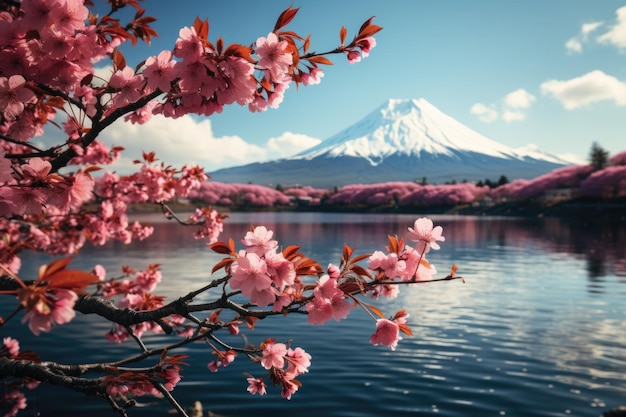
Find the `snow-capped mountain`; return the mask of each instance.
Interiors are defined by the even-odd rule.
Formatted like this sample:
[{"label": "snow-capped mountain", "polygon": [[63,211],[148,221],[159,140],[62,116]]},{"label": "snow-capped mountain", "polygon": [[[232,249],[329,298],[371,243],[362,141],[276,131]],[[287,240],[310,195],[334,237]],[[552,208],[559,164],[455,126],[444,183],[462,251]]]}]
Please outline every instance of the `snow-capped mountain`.
[{"label": "snow-capped mountain", "polygon": [[261,184],[298,184],[325,187],[341,186],[352,183],[370,183],[390,181],[413,181],[425,178],[432,183],[453,180],[497,180],[502,174],[510,179],[535,177],[570,162],[532,147],[514,149],[487,138],[445,114],[424,99],[391,99],[358,122],[317,145],[290,158],[223,169],[212,173],[213,180],[227,182],[251,182]]}]

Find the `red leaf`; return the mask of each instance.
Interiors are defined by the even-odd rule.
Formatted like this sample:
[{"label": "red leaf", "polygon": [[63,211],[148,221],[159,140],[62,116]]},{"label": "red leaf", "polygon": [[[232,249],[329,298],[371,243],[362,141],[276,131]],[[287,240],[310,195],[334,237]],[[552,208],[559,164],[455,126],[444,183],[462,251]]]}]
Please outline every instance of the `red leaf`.
[{"label": "red leaf", "polygon": [[90,273],[78,270],[62,270],[50,275],[46,277],[46,281],[49,282],[50,287],[70,289],[73,290],[80,290],[92,283],[99,281],[98,277]]},{"label": "red leaf", "polygon": [[222,241],[218,241],[207,245],[209,246],[211,250],[215,251],[216,253],[225,254],[232,254],[231,247],[226,243]]},{"label": "red leaf", "polygon": [[322,56],[314,56],[306,59],[308,60],[308,61],[313,63],[327,65],[333,65],[332,61]]},{"label": "red leaf", "polygon": [[209,28],[208,19],[203,21],[197,16],[194,22],[193,28],[195,29],[196,33],[201,39],[205,40],[208,38]]},{"label": "red leaf", "polygon": [[291,22],[297,13],[299,9],[300,8],[293,8],[289,7],[280,14],[278,18],[274,28],[274,32],[285,26],[290,22]]},{"label": "red leaf", "polygon": [[283,249],[282,253],[285,259],[290,259],[293,255],[297,254],[297,252],[300,248],[300,246],[294,245],[290,245]]},{"label": "red leaf", "polygon": [[212,267],[211,274],[212,274],[219,270],[220,269],[227,267],[234,262],[234,258],[224,258]]},{"label": "red leaf", "polygon": [[305,54],[308,50],[310,45],[310,35],[307,35],[306,39],[304,40],[303,47],[303,51]]},{"label": "red leaf", "polygon": [[366,38],[370,36],[374,36],[375,34],[379,32],[384,29],[380,26],[376,25],[369,25],[369,26],[362,30],[357,37],[357,39],[361,39]]},{"label": "red leaf", "polygon": [[340,30],[340,41],[342,46],[344,45],[347,34],[347,30],[343,25],[342,28]]},{"label": "red leaf", "polygon": [[353,265],[350,269],[356,274],[362,277],[365,277],[372,278],[368,270],[367,270],[359,265]]},{"label": "red leaf", "polygon": [[216,43],[216,47],[218,55],[221,55],[224,45],[224,42],[222,37],[219,37]]},{"label": "red leaf", "polygon": [[380,310],[376,307],[372,305],[366,304],[370,309],[373,312],[378,316],[381,318],[385,318],[385,316],[382,312],[381,310]]},{"label": "red leaf", "polygon": [[411,336],[413,335],[412,331],[408,325],[404,324],[399,324],[399,330],[403,333],[409,336]]},{"label": "red leaf", "polygon": [[126,66],[126,61],[124,55],[117,49],[115,49],[112,54],[112,59],[114,68],[114,72],[120,70],[124,69]]},{"label": "red leaf", "polygon": [[54,274],[64,269],[71,263],[72,259],[71,257],[67,257],[53,261],[45,265],[40,266],[38,276],[38,281],[49,281],[49,276]]}]

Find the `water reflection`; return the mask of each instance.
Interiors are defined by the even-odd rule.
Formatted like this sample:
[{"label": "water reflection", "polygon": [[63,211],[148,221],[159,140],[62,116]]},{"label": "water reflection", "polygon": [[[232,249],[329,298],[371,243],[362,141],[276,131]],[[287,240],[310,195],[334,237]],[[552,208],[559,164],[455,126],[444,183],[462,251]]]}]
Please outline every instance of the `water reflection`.
[{"label": "water reflection", "polygon": [[[468,283],[456,281],[433,285],[416,285],[402,292],[401,297],[383,306],[386,312],[405,307],[411,315],[414,337],[403,340],[394,353],[367,344],[374,324],[366,314],[356,311],[345,323],[306,327],[306,332],[295,332],[287,320],[305,320],[299,315],[281,322],[264,321],[253,337],[291,338],[314,356],[313,372],[303,378],[303,390],[288,404],[295,409],[315,409],[318,416],[439,415],[462,417],[470,415],[581,416],[600,415],[600,408],[620,405],[626,388],[626,367],[623,299],[626,292],[626,229],[624,223],[612,224],[592,220],[528,219],[434,216],[435,223],[442,224],[447,240],[440,251],[430,253],[431,259],[444,275],[451,264],[456,262]],[[282,245],[301,244],[303,252],[323,263],[339,262],[343,242],[348,242],[361,254],[385,247],[387,234],[403,234],[418,216],[314,213],[233,213],[226,223],[224,236],[240,240],[251,224],[268,226]],[[76,267],[90,268],[97,261],[113,272],[124,264],[139,268],[148,263],[161,263],[164,279],[158,290],[169,296],[180,296],[182,291],[196,289],[210,279],[210,269],[221,256],[212,253],[203,242],[192,239],[190,230],[148,215],[155,227],[155,238],[129,246],[111,243],[102,248],[87,248],[75,260]],[[235,362],[229,372],[215,376],[206,372],[207,346],[191,347],[197,362],[187,370],[179,393],[186,404],[197,399],[216,406],[211,410],[229,416],[285,414],[286,402],[274,396],[261,399],[246,396],[243,372],[251,370],[245,361]],[[75,345],[84,334],[94,335],[85,351],[90,360],[108,360],[129,346],[100,345],[107,323],[79,319],[79,332],[73,326],[61,327],[51,334],[38,337],[19,336],[25,347],[44,342],[56,351],[45,359],[74,358]],[[24,261],[24,268],[33,270],[46,259],[39,254]],[[158,415],[147,409],[137,410],[132,415]],[[162,335],[148,341],[156,345]],[[66,415],[62,410],[47,415]],[[18,322],[10,329],[18,331]]]}]

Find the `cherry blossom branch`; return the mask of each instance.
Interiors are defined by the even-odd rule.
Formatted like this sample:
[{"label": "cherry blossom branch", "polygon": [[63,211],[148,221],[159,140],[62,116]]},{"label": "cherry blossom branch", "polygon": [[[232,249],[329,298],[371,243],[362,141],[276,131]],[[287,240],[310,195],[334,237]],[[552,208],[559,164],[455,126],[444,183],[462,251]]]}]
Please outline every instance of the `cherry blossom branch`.
[{"label": "cherry blossom branch", "polygon": [[[151,93],[144,96],[135,102],[115,110],[109,115],[93,124],[90,130],[79,140],[80,144],[83,149],[89,146],[97,138],[100,133],[118,119],[125,115],[141,108],[162,94],[161,90],[156,90]],[[76,152],[73,148],[69,148],[51,162],[52,166],[51,172],[56,172],[61,168],[67,165],[71,159],[77,156]],[[102,109],[99,109],[94,119],[102,114]]]}]

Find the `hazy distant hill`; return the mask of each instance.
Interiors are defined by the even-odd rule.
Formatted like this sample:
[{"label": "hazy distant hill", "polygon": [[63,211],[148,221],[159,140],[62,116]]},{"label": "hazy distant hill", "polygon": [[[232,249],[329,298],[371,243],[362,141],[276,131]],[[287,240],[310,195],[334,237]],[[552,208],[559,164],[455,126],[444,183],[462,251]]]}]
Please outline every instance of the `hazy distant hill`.
[{"label": "hazy distant hill", "polygon": [[280,184],[299,184],[327,188],[355,183],[373,183],[389,181],[418,181],[425,177],[432,183],[450,181],[496,179],[505,174],[510,180],[520,178],[533,178],[570,162],[533,148],[514,149],[487,138],[469,128],[442,112],[424,99],[391,99],[358,122],[308,150],[289,158],[223,169],[210,173],[214,181],[271,185]]}]

